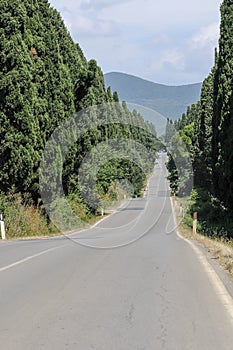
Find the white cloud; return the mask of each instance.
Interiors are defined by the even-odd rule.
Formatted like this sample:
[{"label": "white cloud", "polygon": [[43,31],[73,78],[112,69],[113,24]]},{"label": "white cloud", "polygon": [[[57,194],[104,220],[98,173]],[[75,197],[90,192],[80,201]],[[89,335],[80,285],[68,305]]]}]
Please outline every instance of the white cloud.
[{"label": "white cloud", "polygon": [[[94,2],[87,0],[77,1],[74,5],[73,0],[67,0],[65,6],[61,5],[60,9],[62,16],[67,28],[71,33],[74,39],[79,41],[80,38],[95,37],[100,37],[115,36],[118,31],[117,25],[115,21],[101,18],[96,14],[96,11],[89,12],[81,8],[85,5],[88,6],[89,2],[91,8]],[[51,2],[54,6],[62,0],[52,0]],[[97,3],[105,3],[105,0],[102,0]],[[96,2],[94,6],[97,6]]]},{"label": "white cloud", "polygon": [[50,0],[53,6],[60,11],[71,34],[75,41],[79,42],[87,58],[95,58],[104,71],[123,71],[155,81],[167,83],[185,83],[203,80],[210,70],[213,64],[213,50],[217,45],[219,13],[219,7],[222,0],[195,0],[195,2],[187,2],[187,0],[95,0]]},{"label": "white cloud", "polygon": [[167,50],[164,52],[162,52],[161,56],[160,65],[163,66],[168,64],[174,67],[178,70],[183,70],[185,66],[185,58],[184,54],[177,49],[170,49],[172,50]]},{"label": "white cloud", "polygon": [[219,36],[219,32],[220,32],[219,28],[220,24],[218,23],[214,23],[200,29],[199,32],[194,35],[191,39],[190,44],[193,49],[202,49],[206,47],[217,45]]},{"label": "white cloud", "polygon": [[89,36],[94,37],[99,37],[112,36],[116,35],[117,31],[116,27],[114,23],[114,22],[104,20],[100,20],[96,19],[95,21],[88,17],[86,17],[82,16],[84,17],[80,17],[78,22],[76,23],[75,28],[75,29],[79,35],[81,35],[85,37]]},{"label": "white cloud", "polygon": [[169,45],[172,41],[171,36],[170,38],[167,34],[163,33],[160,33],[153,35],[153,37],[151,41],[151,45],[156,46],[156,45],[159,46]]},{"label": "white cloud", "polygon": [[186,58],[182,51],[177,48],[167,49],[161,52],[160,52],[158,56],[154,57],[153,61],[150,61],[148,65],[144,69],[144,77],[150,80],[153,75],[157,77],[154,81],[162,83],[173,84],[178,84],[183,83],[183,80],[185,72],[186,62]]},{"label": "white cloud", "polygon": [[102,10],[102,17],[110,19],[117,19],[118,23],[132,25],[136,25],[140,27],[149,28],[158,31],[162,29],[163,31],[171,27],[178,28],[187,26],[187,28],[197,28],[212,20],[212,17],[216,19],[216,15],[219,11],[219,6],[222,0],[195,0],[193,3],[186,0],[143,0],[135,0],[131,2],[127,0],[123,3],[117,1],[113,2],[111,7],[107,7]]},{"label": "white cloud", "polygon": [[49,1],[55,8],[60,9],[60,10],[65,8],[67,9],[69,8],[72,13],[74,9],[78,10],[82,12],[83,11],[89,12],[98,10],[99,11],[105,8],[110,7],[124,3],[132,2],[136,0],[65,0],[67,1],[61,0],[49,0]]},{"label": "white cloud", "polygon": [[116,4],[119,4],[134,1],[132,0],[93,0],[80,0],[76,2],[79,3],[81,9],[90,10],[99,9],[99,10],[104,8],[106,7],[110,7]]}]

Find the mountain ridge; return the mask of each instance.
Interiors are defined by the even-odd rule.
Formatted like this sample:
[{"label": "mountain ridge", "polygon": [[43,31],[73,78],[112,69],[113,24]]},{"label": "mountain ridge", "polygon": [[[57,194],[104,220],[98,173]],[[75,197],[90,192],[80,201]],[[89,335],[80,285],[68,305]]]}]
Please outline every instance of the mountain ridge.
[{"label": "mountain ridge", "polygon": [[201,82],[192,83],[184,84],[168,84],[155,82],[151,80],[137,76],[133,74],[122,72],[114,71],[110,71],[112,72],[107,72],[103,74],[106,76],[107,76],[111,74],[115,74],[122,75],[135,78],[141,80],[145,82],[150,83],[161,86],[170,87],[176,87],[187,86],[201,84]]},{"label": "mountain ridge", "polygon": [[202,83],[194,83],[183,85],[167,85],[150,81],[130,74],[118,72],[110,72],[105,74],[104,73],[105,85],[111,87],[111,89],[118,92],[120,100],[124,100],[127,102],[138,104],[156,111],[163,115],[165,117],[175,120],[182,116],[182,114],[186,112],[187,107],[192,104],[197,102],[200,96],[201,88]]}]

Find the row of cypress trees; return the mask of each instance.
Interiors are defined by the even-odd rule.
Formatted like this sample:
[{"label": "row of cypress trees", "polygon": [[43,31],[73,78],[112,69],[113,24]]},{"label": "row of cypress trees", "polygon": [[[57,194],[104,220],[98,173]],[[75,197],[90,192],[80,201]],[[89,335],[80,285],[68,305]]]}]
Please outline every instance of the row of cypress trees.
[{"label": "row of cypress trees", "polygon": [[[77,141],[64,161],[63,176],[63,183],[66,194],[73,191],[77,191],[78,183],[78,170],[86,154],[100,142],[118,138],[133,139],[142,144],[148,149],[152,149],[155,158],[156,140],[154,128],[143,120],[136,111],[130,112],[125,104],[120,105],[117,93],[105,88],[103,74],[94,59],[87,61],[79,45],[73,41],[59,13],[49,4],[48,0],[1,0],[0,5],[0,192],[7,194],[12,191],[19,193],[30,193],[35,204],[40,199],[39,182],[39,169],[45,145],[47,141],[56,128],[73,115],[91,106],[105,104],[116,104],[109,111],[109,116],[117,112],[120,117],[120,122],[109,123],[106,127],[93,127]],[[102,192],[106,193],[110,185],[123,173],[127,174],[129,181],[134,183],[139,194],[145,177],[140,169],[129,160],[123,161],[118,160],[108,162],[101,174],[98,186]],[[149,166],[145,159],[146,172],[151,171],[153,160]],[[133,126],[126,122],[130,119],[134,119]]]},{"label": "row of cypress trees", "polygon": [[[231,0],[224,0],[221,6],[221,23],[220,30],[219,49],[215,51],[215,62],[209,76],[203,81],[200,99],[197,103],[188,108],[187,113],[182,116],[182,118],[174,123],[174,127],[179,133],[188,136],[191,145],[190,152],[193,164],[194,178],[194,183],[195,187],[200,189],[214,198],[219,204],[218,208],[223,207],[227,218],[232,217],[233,209],[233,4]],[[171,175],[173,186],[178,180],[173,167],[173,176]],[[192,133],[187,135],[187,128],[192,126]],[[222,214],[217,209],[214,213],[215,217]],[[169,165],[172,171],[172,169],[171,159]]]}]

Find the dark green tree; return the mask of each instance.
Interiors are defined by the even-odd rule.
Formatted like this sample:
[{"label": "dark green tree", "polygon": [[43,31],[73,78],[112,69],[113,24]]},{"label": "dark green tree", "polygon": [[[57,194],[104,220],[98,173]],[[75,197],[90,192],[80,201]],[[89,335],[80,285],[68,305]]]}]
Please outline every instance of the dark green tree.
[{"label": "dark green tree", "polygon": [[215,193],[225,204],[228,207],[233,210],[233,136],[233,52],[233,3],[229,0],[224,0],[221,6],[221,24],[220,29],[219,52],[214,84],[214,99],[213,128],[213,138],[212,142],[213,152],[213,178]]}]

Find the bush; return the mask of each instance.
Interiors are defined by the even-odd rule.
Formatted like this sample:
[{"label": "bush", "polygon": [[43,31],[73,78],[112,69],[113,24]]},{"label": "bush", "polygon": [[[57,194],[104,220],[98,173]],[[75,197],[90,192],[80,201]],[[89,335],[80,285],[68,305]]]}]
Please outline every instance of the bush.
[{"label": "bush", "polygon": [[207,236],[211,236],[229,238],[233,238],[233,219],[229,212],[223,205],[220,201],[216,199],[213,195],[201,188],[195,188],[192,192],[190,204],[185,217],[184,222],[188,227],[192,227],[193,219],[193,213],[197,211],[198,217],[198,222],[197,231]]},{"label": "bush", "polygon": [[57,233],[58,231],[53,225],[48,222],[41,209],[38,208],[31,204],[23,204],[23,200],[21,194],[10,193],[8,196],[1,194],[0,197],[0,212],[4,214],[4,218],[7,238],[25,237],[32,236],[38,236],[51,235]]}]

